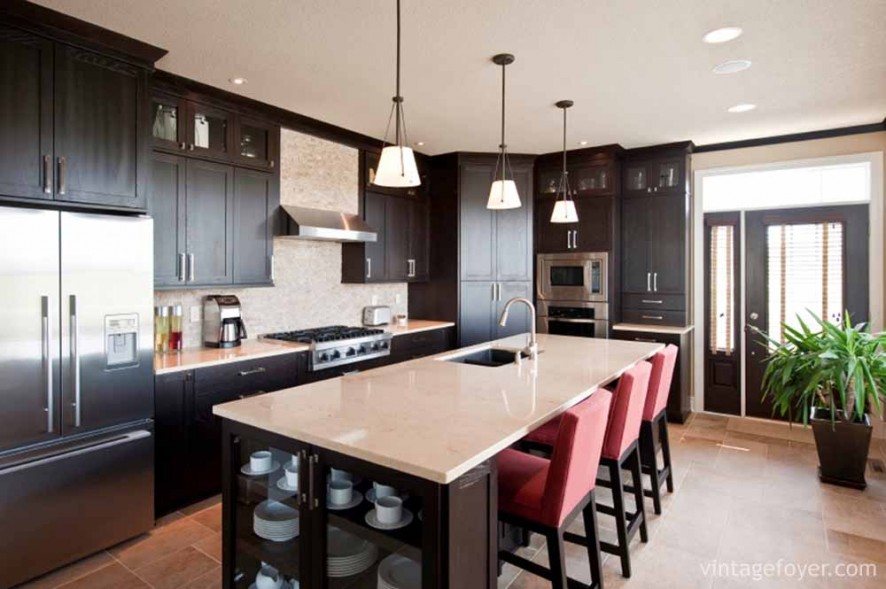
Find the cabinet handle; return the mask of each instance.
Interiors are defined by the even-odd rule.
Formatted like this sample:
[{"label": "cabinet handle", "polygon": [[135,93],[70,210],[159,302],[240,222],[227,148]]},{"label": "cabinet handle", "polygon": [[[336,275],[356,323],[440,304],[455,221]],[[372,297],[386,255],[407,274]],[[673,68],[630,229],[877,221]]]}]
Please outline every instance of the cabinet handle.
[{"label": "cabinet handle", "polygon": [[79,335],[77,311],[77,299],[76,295],[70,295],[69,299],[70,313],[70,352],[74,393],[74,403],[75,407],[74,424],[75,427],[80,427],[82,414],[81,407],[80,365],[79,344]]},{"label": "cabinet handle", "polygon": [[649,300],[645,299],[640,301],[644,304],[663,304],[663,300]]},{"label": "cabinet handle", "polygon": [[641,315],[641,318],[645,319],[656,320],[663,320],[663,316],[657,315]]},{"label": "cabinet handle", "polygon": [[192,282],[195,281],[195,256],[192,252],[187,254],[188,264],[188,281]]},{"label": "cabinet handle", "polygon": [[194,151],[195,149],[195,148],[194,144],[190,144],[188,148],[189,151]]},{"label": "cabinet handle", "polygon": [[51,175],[51,155],[43,155],[43,192],[46,194],[51,194],[52,190]]},{"label": "cabinet handle", "polygon": [[651,292],[652,291],[651,282],[651,273],[649,272],[647,272],[647,292]]},{"label": "cabinet handle", "polygon": [[186,271],[187,261],[185,253],[179,253],[178,260],[178,279],[181,283],[186,281]]},{"label": "cabinet handle", "polygon": [[314,494],[314,482],[316,466],[318,462],[318,458],[316,454],[312,454],[309,459],[309,483],[308,487],[309,499],[309,509],[312,510],[319,506],[319,502],[317,498]]},{"label": "cabinet handle", "polygon": [[[299,454],[300,454],[300,464],[299,462],[300,468],[304,465],[308,464],[307,450],[301,450]],[[308,501],[306,490],[303,489],[301,493],[301,503],[307,505]],[[310,468],[307,469],[310,470]]]},{"label": "cabinet handle", "polygon": [[242,400],[265,394],[266,394],[266,391],[260,390],[250,394],[242,394],[238,396],[238,400]]},{"label": "cabinet handle", "polygon": [[254,369],[239,371],[238,375],[242,377],[266,372],[265,367],[258,367]]},{"label": "cabinet handle", "polygon": [[567,249],[572,249],[571,244],[571,230],[568,230],[567,233]]},{"label": "cabinet handle", "polygon": [[369,279],[371,278],[371,258],[366,258],[366,268],[367,266],[366,273],[366,278]]},{"label": "cabinet handle", "polygon": [[652,187],[647,187],[647,193],[651,193],[652,191]]},{"label": "cabinet handle", "polygon": [[275,167],[275,163],[274,160],[270,160],[269,162],[269,166],[270,168],[274,168]]},{"label": "cabinet handle", "polygon": [[653,291],[656,292],[657,292],[657,272],[653,273]]},{"label": "cabinet handle", "polygon": [[58,158],[58,192],[60,196],[66,194],[66,159],[63,155]]},{"label": "cabinet handle", "polygon": [[657,340],[649,338],[645,338],[635,337],[634,340],[639,342],[654,343],[659,343]]},{"label": "cabinet handle", "polygon": [[49,296],[41,296],[42,322],[42,350],[45,374],[47,426],[46,433],[52,433],[54,428],[53,393],[52,378],[52,366],[50,321]]},{"label": "cabinet handle", "polygon": [[180,144],[179,142],[179,147],[181,150],[185,150],[187,147],[186,143],[182,142]]},{"label": "cabinet handle", "polygon": [[577,236],[578,230],[573,230],[573,249],[577,249]]}]

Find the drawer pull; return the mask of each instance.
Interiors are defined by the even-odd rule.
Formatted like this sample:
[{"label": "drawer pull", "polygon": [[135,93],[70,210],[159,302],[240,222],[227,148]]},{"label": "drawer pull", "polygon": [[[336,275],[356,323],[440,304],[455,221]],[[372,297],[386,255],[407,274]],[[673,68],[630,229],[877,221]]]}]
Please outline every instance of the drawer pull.
[{"label": "drawer pull", "polygon": [[263,367],[258,367],[254,369],[239,371],[239,376],[248,376],[263,373],[267,370]]},{"label": "drawer pull", "polygon": [[649,338],[645,338],[635,337],[634,340],[639,342],[654,343],[659,343],[657,340]]},{"label": "drawer pull", "polygon": [[645,319],[656,320],[663,320],[664,318],[663,316],[657,315],[641,315],[641,318]]},{"label": "drawer pull", "polygon": [[646,299],[640,301],[644,304],[663,304],[663,301],[661,300],[644,300]]},{"label": "drawer pull", "polygon": [[242,394],[237,397],[241,400],[242,400],[250,398],[256,396],[264,394],[266,394],[266,391],[261,390],[250,394]]}]

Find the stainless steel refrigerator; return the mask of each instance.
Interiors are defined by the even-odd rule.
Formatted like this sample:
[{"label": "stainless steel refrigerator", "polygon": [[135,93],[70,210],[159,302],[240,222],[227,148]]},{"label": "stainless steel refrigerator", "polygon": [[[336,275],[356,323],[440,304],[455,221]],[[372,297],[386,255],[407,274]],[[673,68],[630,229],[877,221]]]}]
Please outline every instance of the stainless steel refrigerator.
[{"label": "stainless steel refrigerator", "polygon": [[153,258],[152,220],[146,218],[7,207],[0,207],[0,587],[6,588],[141,533],[153,526]]}]

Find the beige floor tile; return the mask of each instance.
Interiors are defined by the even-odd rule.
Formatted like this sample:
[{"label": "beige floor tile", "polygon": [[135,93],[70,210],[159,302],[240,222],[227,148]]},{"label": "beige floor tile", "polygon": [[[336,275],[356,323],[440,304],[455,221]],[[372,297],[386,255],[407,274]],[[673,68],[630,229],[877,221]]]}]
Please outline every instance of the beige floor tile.
[{"label": "beige floor tile", "polygon": [[111,548],[109,552],[125,566],[134,570],[173,554],[184,548],[212,535],[212,530],[186,517],[149,533]]},{"label": "beige floor tile", "polygon": [[19,586],[19,589],[52,589],[66,583],[76,580],[110,564],[115,561],[107,552],[103,551],[51,572],[32,581]]},{"label": "beige floor tile", "polygon": [[175,553],[136,570],[136,574],[143,579],[155,589],[177,589],[217,568],[218,563],[206,555],[192,547],[187,547]]},{"label": "beige floor tile", "polygon": [[886,518],[881,501],[869,498],[862,491],[855,495],[846,494],[845,489],[835,488],[831,485],[821,485],[822,493],[824,523],[827,529],[865,537],[886,543]]},{"label": "beige floor tile", "polygon": [[[875,562],[886,565],[886,543],[882,541],[834,530],[827,530],[827,544],[828,550],[845,558],[865,562]],[[886,573],[886,566],[884,566],[884,573]]]},{"label": "beige floor tile", "polygon": [[691,490],[701,494],[711,493],[715,495],[720,494],[742,499],[761,500],[765,478],[763,472],[745,471],[732,472],[728,473],[694,463],[687,474],[681,488],[681,492]]},{"label": "beige floor tile", "polygon": [[220,532],[222,525],[222,513],[221,504],[219,503],[215,505],[191,515],[190,518],[196,521],[216,532]]},{"label": "beige floor tile", "polygon": [[61,586],[65,589],[144,589],[150,587],[146,583],[130,571],[118,563],[113,563],[78,579],[72,582]]}]

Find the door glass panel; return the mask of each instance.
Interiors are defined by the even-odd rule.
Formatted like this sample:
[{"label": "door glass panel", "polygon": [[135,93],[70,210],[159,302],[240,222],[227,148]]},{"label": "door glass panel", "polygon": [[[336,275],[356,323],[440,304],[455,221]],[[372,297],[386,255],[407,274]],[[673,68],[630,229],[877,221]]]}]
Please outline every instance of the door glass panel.
[{"label": "door glass panel", "polygon": [[768,332],[773,339],[784,341],[784,323],[792,327],[799,327],[800,318],[810,326],[815,325],[811,312],[826,320],[840,323],[844,307],[843,296],[844,288],[843,223],[826,222],[810,224],[771,225],[767,227],[767,250]]},{"label": "door glass panel", "polygon": [[551,195],[556,194],[560,181],[562,173],[561,170],[548,170],[544,171],[540,171],[538,178],[538,189],[540,194]]},{"label": "door glass panel", "polygon": [[724,353],[730,355],[734,352],[734,341],[735,297],[736,287],[734,277],[734,225],[722,225],[710,227],[710,271],[709,275],[710,305],[710,351]]},{"label": "door glass panel", "polygon": [[632,191],[645,190],[647,186],[646,167],[644,166],[636,166],[632,167],[628,167],[626,173],[627,185],[627,189]]},{"label": "door glass panel", "polygon": [[550,267],[550,286],[584,286],[584,266],[580,265],[574,266],[562,266],[559,265]]},{"label": "door glass panel", "polygon": [[664,188],[673,188],[677,187],[680,181],[680,164],[677,162],[660,163],[659,170],[658,186]]},{"label": "door glass panel", "polygon": [[574,170],[573,187],[579,191],[596,191],[609,189],[609,180],[608,171],[606,166],[591,166]]},{"label": "door glass panel", "polygon": [[301,528],[300,523],[299,477],[300,457],[241,437],[239,448],[240,471],[237,475],[237,487],[235,504],[236,516],[234,533],[235,543],[234,586],[243,589],[266,585],[289,589],[304,583],[300,558]]},{"label": "door glass panel", "polygon": [[373,480],[359,473],[334,467],[325,468],[327,524],[325,569],[327,578],[326,586],[332,588],[357,587],[389,587],[420,588],[422,584],[421,556],[422,506],[421,499],[382,480]]},{"label": "door glass panel", "polygon": [[155,139],[172,142],[178,142],[178,131],[179,111],[178,104],[172,100],[165,100],[158,98],[153,98],[153,117],[152,134]]},{"label": "door glass panel", "polygon": [[226,140],[227,134],[227,121],[225,117],[198,111],[194,115],[194,133],[193,142],[195,147],[214,150],[223,152],[227,150]]},{"label": "door glass panel", "polygon": [[239,148],[241,156],[263,160],[268,160],[268,130],[264,128],[242,124],[240,132],[240,143]]}]

